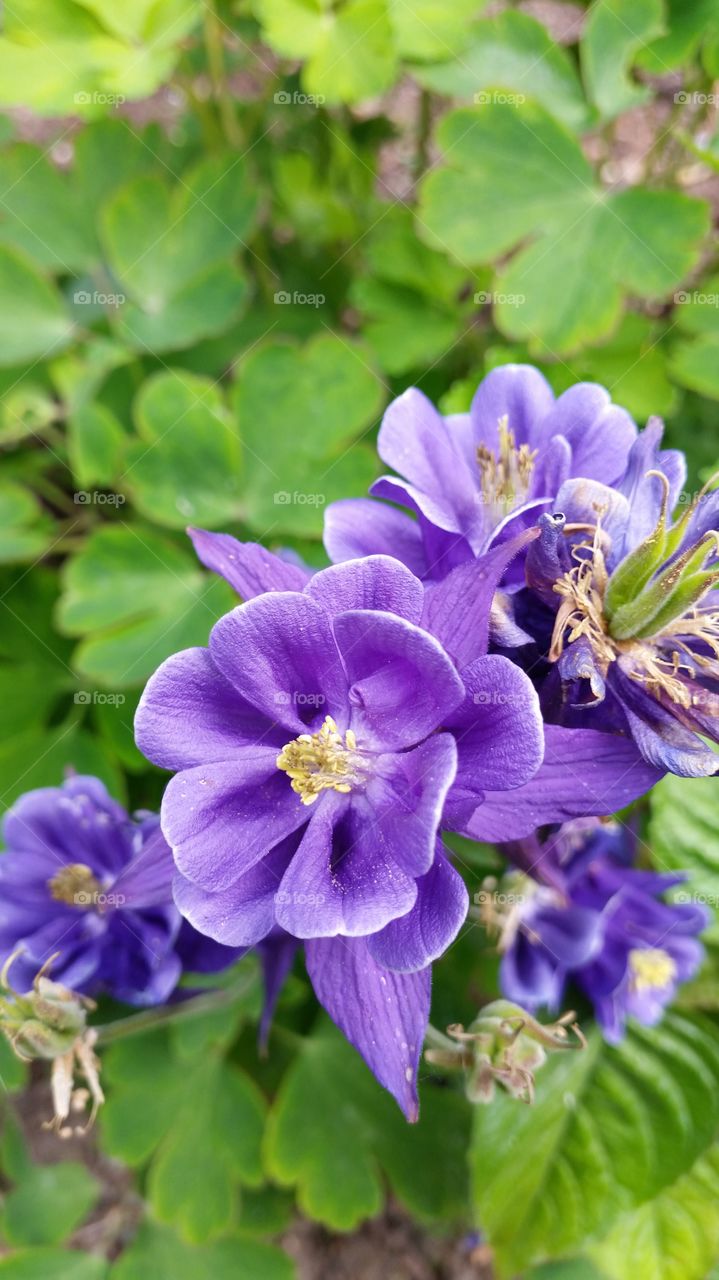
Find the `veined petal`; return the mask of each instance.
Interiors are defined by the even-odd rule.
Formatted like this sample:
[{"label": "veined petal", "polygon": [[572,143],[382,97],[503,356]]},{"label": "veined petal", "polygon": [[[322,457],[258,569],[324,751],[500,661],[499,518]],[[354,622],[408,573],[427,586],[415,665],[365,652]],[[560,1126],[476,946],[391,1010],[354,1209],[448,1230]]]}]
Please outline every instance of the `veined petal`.
[{"label": "veined petal", "polygon": [[335,563],[375,554],[390,554],[403,563],[417,576],[422,577],[425,571],[425,557],[421,532],[417,522],[405,512],[369,498],[339,499],[325,509],[323,540],[328,556]]},{"label": "veined petal", "polygon": [[269,591],[301,591],[311,576],[311,571],[286,561],[259,544],[252,542],[241,542],[229,534],[215,533],[190,527],[187,531],[193,543],[196,553],[202,564],[225,579],[244,601]]},{"label": "veined petal", "polygon": [[395,1098],[409,1121],[418,1119],[417,1072],[429,1015],[431,988],[431,971],[429,967],[416,973],[400,974],[386,970],[371,957],[365,938],[311,940],[306,947],[307,967],[317,998],[367,1064],[378,1080]]},{"label": "veined petal", "polygon": [[351,610],[377,610],[395,614],[415,624],[420,622],[424,600],[424,590],[418,578],[398,560],[389,554],[368,556],[334,565],[317,573],[306,588],[306,593],[331,615]]},{"label": "veined petal", "polygon": [[484,445],[496,452],[499,447],[498,423],[505,417],[518,445],[525,444],[535,447],[542,443],[539,427],[554,404],[554,395],[549,384],[542,374],[532,366],[519,364],[508,364],[494,369],[482,380],[474,396],[470,410],[476,443]]},{"label": "veined petal", "polygon": [[462,674],[467,693],[464,703],[452,714],[447,723],[457,741],[458,757],[457,776],[448,807],[451,822],[452,803],[461,799],[465,804],[472,796],[476,807],[477,797],[486,791],[508,791],[526,784],[536,773],[544,758],[544,731],[538,696],[526,674],[508,659],[496,654],[475,660]]},{"label": "veined petal", "polygon": [[423,969],[444,953],[455,938],[466,918],[469,902],[468,894],[463,879],[452,866],[440,846],[431,869],[417,881],[417,899],[413,908],[405,915],[393,921],[367,940],[370,954],[380,965],[398,972],[413,972]]}]

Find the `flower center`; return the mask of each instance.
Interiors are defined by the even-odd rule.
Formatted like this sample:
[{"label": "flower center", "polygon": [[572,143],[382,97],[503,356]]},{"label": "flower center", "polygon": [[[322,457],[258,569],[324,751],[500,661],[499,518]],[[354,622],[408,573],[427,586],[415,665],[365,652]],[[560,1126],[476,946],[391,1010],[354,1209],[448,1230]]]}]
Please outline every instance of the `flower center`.
[{"label": "flower center", "polygon": [[630,981],[633,989],[638,993],[664,988],[676,979],[677,971],[675,960],[662,948],[648,948],[646,949],[632,949],[629,954]]},{"label": "flower center", "polygon": [[303,804],[308,805],[315,803],[322,791],[330,789],[347,795],[360,780],[359,763],[356,751],[357,744],[354,733],[348,729],[342,737],[332,717],[326,716],[321,729],[313,734],[305,733],[285,745],[277,759],[277,767],[288,774],[292,788],[300,797]]},{"label": "flower center", "polygon": [[90,868],[84,864],[78,863],[65,866],[46,883],[52,898],[57,901],[84,909],[96,907],[98,897],[102,891],[102,887]]},{"label": "flower center", "polygon": [[498,508],[500,514],[504,514],[526,499],[534,468],[537,450],[531,450],[527,444],[517,447],[514,432],[508,427],[508,419],[506,415],[499,420],[499,449],[498,454],[484,445],[477,446],[477,457],[480,473],[481,501],[488,506]]}]

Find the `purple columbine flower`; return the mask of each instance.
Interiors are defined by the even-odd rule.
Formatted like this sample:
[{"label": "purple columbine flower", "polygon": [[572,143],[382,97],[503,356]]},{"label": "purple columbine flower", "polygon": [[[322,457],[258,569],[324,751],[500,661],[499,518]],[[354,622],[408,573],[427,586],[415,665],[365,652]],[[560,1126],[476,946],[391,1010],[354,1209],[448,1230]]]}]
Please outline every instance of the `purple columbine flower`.
[{"label": "purple columbine flower", "polygon": [[[501,902],[500,983],[504,995],[531,1009],[559,1009],[570,980],[590,999],[606,1040],[615,1043],[623,1037],[626,1020],[632,1018],[647,1026],[658,1023],[680,984],[696,974],[705,952],[697,937],[710,921],[706,909],[688,902],[665,902],[662,895],[686,879],[681,875],[661,875],[632,867],[634,840],[627,828],[589,820],[564,826],[542,845],[535,839],[506,849],[519,865],[532,866],[532,876],[520,873],[509,881]],[[486,897],[490,916],[492,895]]]},{"label": "purple columbine flower", "polygon": [[410,1117],[416,1114],[416,1071],[428,1014],[431,962],[450,944],[466,915],[466,891],[437,840],[441,826],[489,839],[525,836],[539,823],[622,806],[653,783],[657,775],[642,762],[633,745],[594,731],[553,730],[545,767],[543,731],[535,693],[527,677],[504,656],[488,656],[489,604],[508,552],[495,553],[491,564],[472,563],[428,590],[399,561],[379,555],[307,575],[252,544],[194,530],[200,557],[252,598],[214,626],[208,650],[193,649],[170,658],[151,679],[137,712],[136,730],[139,747],[158,764],[177,771],[163,800],[163,827],[177,861],[176,902],[195,927],[227,945],[251,946],[282,931],[304,941],[308,968],[317,996]]},{"label": "purple columbine flower", "polygon": [[701,492],[673,524],[669,517],[684,483],[684,461],[680,454],[659,451],[663,425],[654,419],[633,446],[625,476],[613,487],[586,480],[568,480],[557,496],[558,514],[541,516],[542,535],[528,551],[526,569],[534,605],[521,604],[523,628],[533,632],[549,665],[541,693],[546,716],[561,722],[608,728],[632,735],[646,761],[683,776],[714,774],[719,760],[702,738],[719,742],[719,538],[719,490]]},{"label": "purple columbine flower", "polygon": [[171,899],[172,857],[155,815],[143,814],[134,819],[110,796],[100,779],[73,775],[60,786],[29,791],[16,802],[4,817],[3,838],[7,851],[0,856],[0,957],[4,960],[21,948],[12,970],[19,987],[29,989],[36,973],[57,952],[52,975],[66,986],[85,994],[106,993],[128,1004],[149,1005],[166,1002],[175,989],[184,970],[213,972],[232,963],[237,954],[197,934],[181,917]]},{"label": "purple columbine flower", "polygon": [[372,494],[409,509],[417,518],[370,499],[346,499],[330,505],[325,514],[325,547],[334,562],[383,551],[400,559],[424,580],[441,579],[450,569],[536,522],[539,513],[553,503],[562,483],[572,476],[587,476],[610,485],[624,473],[628,453],[638,432],[627,412],[611,403],[609,393],[599,385],[580,382],[556,399],[546,379],[532,366],[509,364],[491,371],[479,385],[468,413],[443,417],[418,389],[410,388],[388,406],[378,437],[379,455],[398,475],[383,477],[372,486]]}]

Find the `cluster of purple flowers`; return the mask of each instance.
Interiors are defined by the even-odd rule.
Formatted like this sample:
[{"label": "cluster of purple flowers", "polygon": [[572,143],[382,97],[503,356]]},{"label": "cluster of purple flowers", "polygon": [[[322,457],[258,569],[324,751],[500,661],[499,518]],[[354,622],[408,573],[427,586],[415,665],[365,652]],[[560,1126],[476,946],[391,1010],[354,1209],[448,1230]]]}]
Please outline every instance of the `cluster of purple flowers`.
[{"label": "cluster of purple flowers", "polygon": [[690,776],[716,772],[719,659],[718,493],[703,494],[672,524],[671,515],[685,480],[682,456],[661,449],[661,424],[651,423],[642,433],[601,387],[581,383],[556,399],[542,375],[530,367],[505,366],[482,381],[468,414],[443,418],[418,390],[409,390],[389,407],[380,430],[379,453],[395,473],[377,481],[371,498],[338,501],[327,510],[325,544],[332,565],[318,572],[228,535],[190,530],[200,560],[232,585],[243,602],[214,626],[207,646],[175,654],[154,673],[135,718],[137,743],[151,761],[172,772],[158,819],[128,818],[90,778],[24,797],[6,819],[0,952],[22,941],[28,970],[60,949],[65,982],[84,990],[96,986],[135,1003],[166,1000],[184,968],[219,967],[252,946],[261,948],[271,998],[301,944],[316,996],[410,1118],[417,1114],[417,1071],[429,1013],[431,967],[460,930],[468,909],[468,893],[443,844],[443,831],[504,844],[533,890],[502,927],[502,990],[529,1008],[557,1007],[570,980],[586,992],[608,1037],[616,1040],[627,1016],[654,1022],[674,990],[700,964],[703,912],[662,899],[675,880],[636,869],[622,839],[597,821],[641,797],[667,770]]}]

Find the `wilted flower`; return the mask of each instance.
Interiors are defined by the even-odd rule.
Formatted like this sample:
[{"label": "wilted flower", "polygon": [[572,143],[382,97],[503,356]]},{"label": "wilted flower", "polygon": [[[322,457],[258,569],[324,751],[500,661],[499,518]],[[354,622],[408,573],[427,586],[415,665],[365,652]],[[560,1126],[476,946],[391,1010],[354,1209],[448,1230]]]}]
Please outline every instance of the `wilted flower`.
[{"label": "wilted flower", "polygon": [[[568,1012],[552,1024],[543,1025],[518,1004],[502,999],[486,1005],[466,1032],[460,1024],[447,1028],[446,1047],[428,1049],[425,1054],[428,1061],[451,1068],[461,1066],[466,1074],[466,1090],[469,1101],[477,1103],[491,1103],[498,1084],[515,1098],[530,1103],[534,1100],[535,1074],[545,1062],[548,1051],[585,1047],[585,1042],[573,1012]],[[574,1034],[574,1040],[568,1037],[568,1027]]]},{"label": "wilted flower", "polygon": [[104,991],[129,1004],[148,1005],[165,1002],[176,987],[184,968],[217,969],[233,961],[235,953],[225,948],[225,956],[206,956],[208,940],[191,932],[172,902],[173,861],[156,816],[144,813],[133,819],[111,796],[98,778],[71,776],[60,786],[29,791],[14,804],[3,820],[3,838],[8,851],[0,856],[0,954],[5,958],[18,951],[14,969],[17,980],[28,987],[50,954],[57,952],[57,977],[72,990],[95,994]]},{"label": "wilted flower", "polygon": [[527,553],[527,577],[531,591],[545,607],[526,608],[524,625],[532,629],[551,667],[542,692],[546,714],[561,721],[613,729],[633,737],[645,759],[658,767],[685,776],[714,774],[719,764],[716,754],[701,739],[719,740],[719,538],[719,490],[702,492],[674,524],[668,519],[683,479],[683,462],[673,453],[660,453],[661,423],[651,422],[633,449],[626,475],[615,488],[576,479],[563,486],[556,500],[562,514],[542,516],[542,534]]},{"label": "wilted flower", "polygon": [[627,1017],[651,1026],[658,1022],[680,983],[695,975],[705,954],[697,936],[708,924],[709,914],[702,906],[663,900],[665,892],[684,881],[682,874],[662,875],[632,867],[634,837],[624,827],[589,820],[563,827],[542,846],[533,841],[507,848],[510,856],[533,867],[533,876],[522,874],[512,878],[512,904],[509,910],[496,913],[501,953],[500,985],[504,994],[531,1009],[560,1007],[571,979],[591,1001],[606,1039],[614,1043],[621,1039]]},{"label": "wilted flower", "polygon": [[[51,957],[33,979],[32,988],[25,994],[18,993],[10,986],[9,971],[20,952],[7,959],[0,975],[0,986],[7,995],[0,997],[0,1026],[18,1057],[27,1062],[36,1059],[52,1061],[51,1085],[55,1112],[53,1120],[46,1126],[56,1129],[62,1137],[70,1136],[74,1129],[66,1124],[71,1112],[84,1112],[88,1099],[92,1100],[91,1115],[82,1132],[91,1125],[104,1098],[99,1078],[99,1064],[93,1050],[98,1034],[86,1025],[87,1013],[95,1008],[93,1001],[48,978],[46,973],[56,957]],[[77,1073],[83,1078],[87,1087],[75,1087]]]},{"label": "wilted flower", "polygon": [[540,512],[553,502],[563,482],[573,476],[585,476],[610,484],[622,475],[637,429],[627,412],[611,403],[609,393],[598,384],[578,383],[556,399],[544,376],[531,366],[509,364],[491,371],[478,387],[469,413],[443,417],[419,389],[410,388],[388,406],[377,441],[381,459],[399,474],[378,479],[370,492],[408,509],[418,517],[367,499],[345,499],[330,505],[325,513],[325,546],[334,562],[383,551],[400,559],[423,579],[441,579],[450,569],[535,523]]}]

